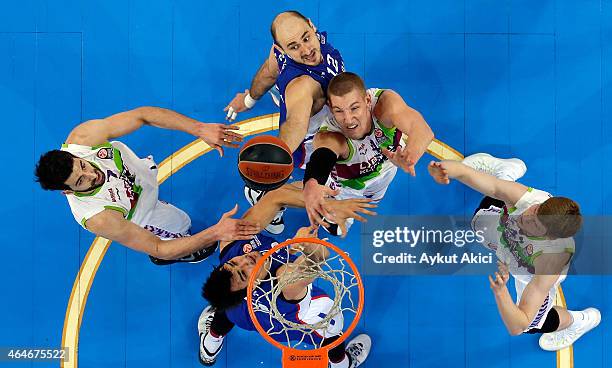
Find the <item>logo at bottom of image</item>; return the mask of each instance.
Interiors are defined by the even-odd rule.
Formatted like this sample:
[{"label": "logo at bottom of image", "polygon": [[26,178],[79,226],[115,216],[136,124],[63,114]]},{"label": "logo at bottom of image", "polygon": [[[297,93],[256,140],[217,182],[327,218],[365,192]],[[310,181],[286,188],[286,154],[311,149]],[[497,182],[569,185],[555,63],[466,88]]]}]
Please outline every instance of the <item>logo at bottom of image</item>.
[{"label": "logo at bottom of image", "polygon": [[322,356],[319,354],[315,354],[313,355],[300,355],[298,356],[294,355],[290,355],[289,358],[290,361],[318,361],[322,360]]}]

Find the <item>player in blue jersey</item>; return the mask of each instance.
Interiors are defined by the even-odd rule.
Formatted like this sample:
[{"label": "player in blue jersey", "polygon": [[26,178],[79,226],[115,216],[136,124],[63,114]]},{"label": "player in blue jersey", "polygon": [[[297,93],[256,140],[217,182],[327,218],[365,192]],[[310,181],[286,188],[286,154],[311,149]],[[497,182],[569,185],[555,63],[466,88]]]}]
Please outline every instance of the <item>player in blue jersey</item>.
[{"label": "player in blue jersey", "polygon": [[[304,168],[312,150],[312,139],[322,123],[332,115],[326,105],[326,92],[329,81],[337,74],[344,71],[344,64],[341,54],[329,43],[325,32],[319,32],[310,20],[297,11],[287,11],[277,15],[272,22],[271,31],[274,43],[266,60],[259,69],[252,81],[250,88],[243,93],[238,93],[225,109],[229,121],[235,120],[237,114],[253,107],[256,101],[275,85],[280,93],[279,103],[280,111],[280,129],[279,136],[289,147],[294,154],[294,162],[297,167]],[[276,234],[281,233],[284,227],[280,213],[266,230]],[[245,196],[252,205],[265,193],[245,188]]]},{"label": "player in blue jersey", "polygon": [[332,77],[345,70],[341,54],[329,44],[325,32],[319,32],[309,19],[295,11],[287,11],[275,16],[271,26],[271,31],[274,43],[266,60],[259,69],[251,83],[251,87],[243,93],[238,93],[225,109],[228,113],[227,117],[230,121],[235,119],[237,113],[248,110],[269,90],[276,84],[280,94],[280,136],[288,145],[292,152],[296,152],[296,165],[302,165],[306,159],[304,147],[306,138],[316,132],[321,121],[317,115],[326,109],[326,88]]},{"label": "player in blue jersey", "polygon": [[[259,234],[251,239],[220,243],[220,265],[213,270],[203,287],[203,296],[210,302],[210,306],[204,309],[198,322],[198,327],[200,334],[200,362],[205,365],[213,365],[222,347],[224,338],[235,325],[241,328],[254,331],[255,327],[249,315],[247,303],[245,299],[248,279],[256,262],[263,254],[278,243],[274,238]],[[322,289],[312,285],[313,278],[286,285],[275,304],[284,317],[296,323],[315,323],[321,320],[321,316],[329,312],[333,301]],[[271,219],[281,206],[303,206],[299,186],[288,185],[267,195],[245,214],[244,220],[258,220],[264,224]],[[354,368],[361,364],[366,358],[370,350],[371,342],[368,336],[362,334],[350,341],[347,346],[343,343],[328,352],[332,368]],[[323,260],[329,255],[327,248],[317,247],[312,244],[301,244],[302,256],[291,255],[286,248],[279,250],[278,258],[282,258],[284,262],[272,261],[262,271],[262,278],[267,272],[281,278],[290,263],[294,265],[310,260]],[[370,207],[366,200],[348,200],[344,201],[328,200],[336,215],[342,218],[348,218]],[[320,335],[315,342],[326,345],[334,341],[342,334],[343,320],[341,315],[337,315],[325,330],[317,331]],[[316,237],[316,231],[312,228],[301,228],[295,237]],[[271,328],[269,318],[261,318],[260,321],[266,330]],[[293,332],[290,336],[299,340],[301,333]]]}]

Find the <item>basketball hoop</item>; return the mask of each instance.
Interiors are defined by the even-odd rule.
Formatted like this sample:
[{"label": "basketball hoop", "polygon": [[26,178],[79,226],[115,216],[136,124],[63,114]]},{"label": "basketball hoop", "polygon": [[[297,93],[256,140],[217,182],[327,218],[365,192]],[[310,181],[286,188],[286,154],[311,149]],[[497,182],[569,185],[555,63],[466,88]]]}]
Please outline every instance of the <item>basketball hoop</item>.
[{"label": "basketball hoop", "polygon": [[[282,242],[265,253],[257,262],[248,280],[247,297],[250,317],[258,332],[271,344],[282,350],[282,368],[299,368],[303,367],[328,368],[328,352],[348,338],[356,327],[363,310],[364,292],[363,283],[356,266],[346,253],[331,243],[315,238],[296,238]],[[297,323],[286,318],[278,309],[277,298],[282,298],[281,293],[286,285],[305,279],[324,280],[332,285],[334,295],[327,295],[326,313],[319,314],[316,321],[307,322],[299,320]],[[320,261],[308,259],[307,264],[286,272],[280,277],[271,274],[269,267],[263,277],[257,278],[264,266],[276,262],[290,264],[289,255],[296,257],[306,254],[295,246],[301,243],[309,243],[328,248],[330,256]],[[339,336],[334,342],[323,346],[323,340],[330,331]],[[352,321],[346,330],[342,331],[343,326],[334,326],[339,320],[342,325],[346,315],[352,315]],[[267,330],[262,326],[261,319],[270,326]],[[305,344],[313,348],[298,349]],[[310,292],[312,286],[308,286]]]}]

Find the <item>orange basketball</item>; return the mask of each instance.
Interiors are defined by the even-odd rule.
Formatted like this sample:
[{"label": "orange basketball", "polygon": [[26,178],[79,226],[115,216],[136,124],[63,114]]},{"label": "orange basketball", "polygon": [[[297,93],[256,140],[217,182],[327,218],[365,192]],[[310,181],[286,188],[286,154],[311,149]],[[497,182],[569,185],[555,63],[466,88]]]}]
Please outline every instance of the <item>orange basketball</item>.
[{"label": "orange basketball", "polygon": [[251,139],[243,146],[239,154],[238,168],[241,176],[245,182],[247,186],[253,189],[269,191],[281,187],[289,178],[293,169],[293,158],[290,149],[283,141],[276,137],[268,135],[263,135]]}]

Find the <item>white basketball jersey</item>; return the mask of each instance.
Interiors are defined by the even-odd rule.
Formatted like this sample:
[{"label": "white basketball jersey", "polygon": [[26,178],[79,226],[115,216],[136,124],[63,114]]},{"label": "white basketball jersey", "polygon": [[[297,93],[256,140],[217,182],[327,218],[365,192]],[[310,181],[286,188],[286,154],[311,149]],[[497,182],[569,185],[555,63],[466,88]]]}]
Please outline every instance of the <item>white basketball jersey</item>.
[{"label": "white basketball jersey", "polygon": [[[528,190],[511,209],[493,207],[479,210],[472,220],[472,229],[483,231],[487,247],[496,252],[497,257],[508,265],[509,271],[515,279],[515,287],[517,294],[517,304],[520,302],[523,292],[536,273],[534,265],[535,259],[542,254],[555,254],[568,253],[573,254],[575,250],[575,243],[573,238],[566,238],[550,240],[543,238],[527,236],[521,232],[517,223],[519,215],[526,211],[531,206],[542,203],[553,196],[550,193],[528,187]],[[556,283],[549,292],[536,316],[528,328],[541,328],[548,312],[552,309],[556,292],[556,286],[565,279],[569,263],[562,272]]]},{"label": "white basketball jersey", "polygon": [[89,162],[103,172],[105,176],[105,182],[91,193],[76,193],[67,195],[68,202],[74,217],[84,228],[88,219],[106,209],[110,209],[118,211],[127,219],[143,227],[149,219],[156,205],[158,198],[157,170],[155,164],[151,158],[141,159],[123,143],[115,141],[92,147],[73,144],[64,144],[61,149]]},{"label": "white basketball jersey", "polygon": [[[349,149],[349,157],[336,163],[330,177],[341,187],[347,187],[356,190],[364,190],[382,177],[388,172],[396,173],[397,167],[387,159],[382,152],[383,148],[393,151],[402,146],[401,138],[403,133],[395,127],[387,128],[372,114],[372,129],[365,137],[360,140],[345,138]],[[330,131],[342,133],[342,130],[334,118],[323,122],[320,131]],[[371,98],[371,111],[373,112],[380,96],[385,90],[374,88],[365,91]]]}]

